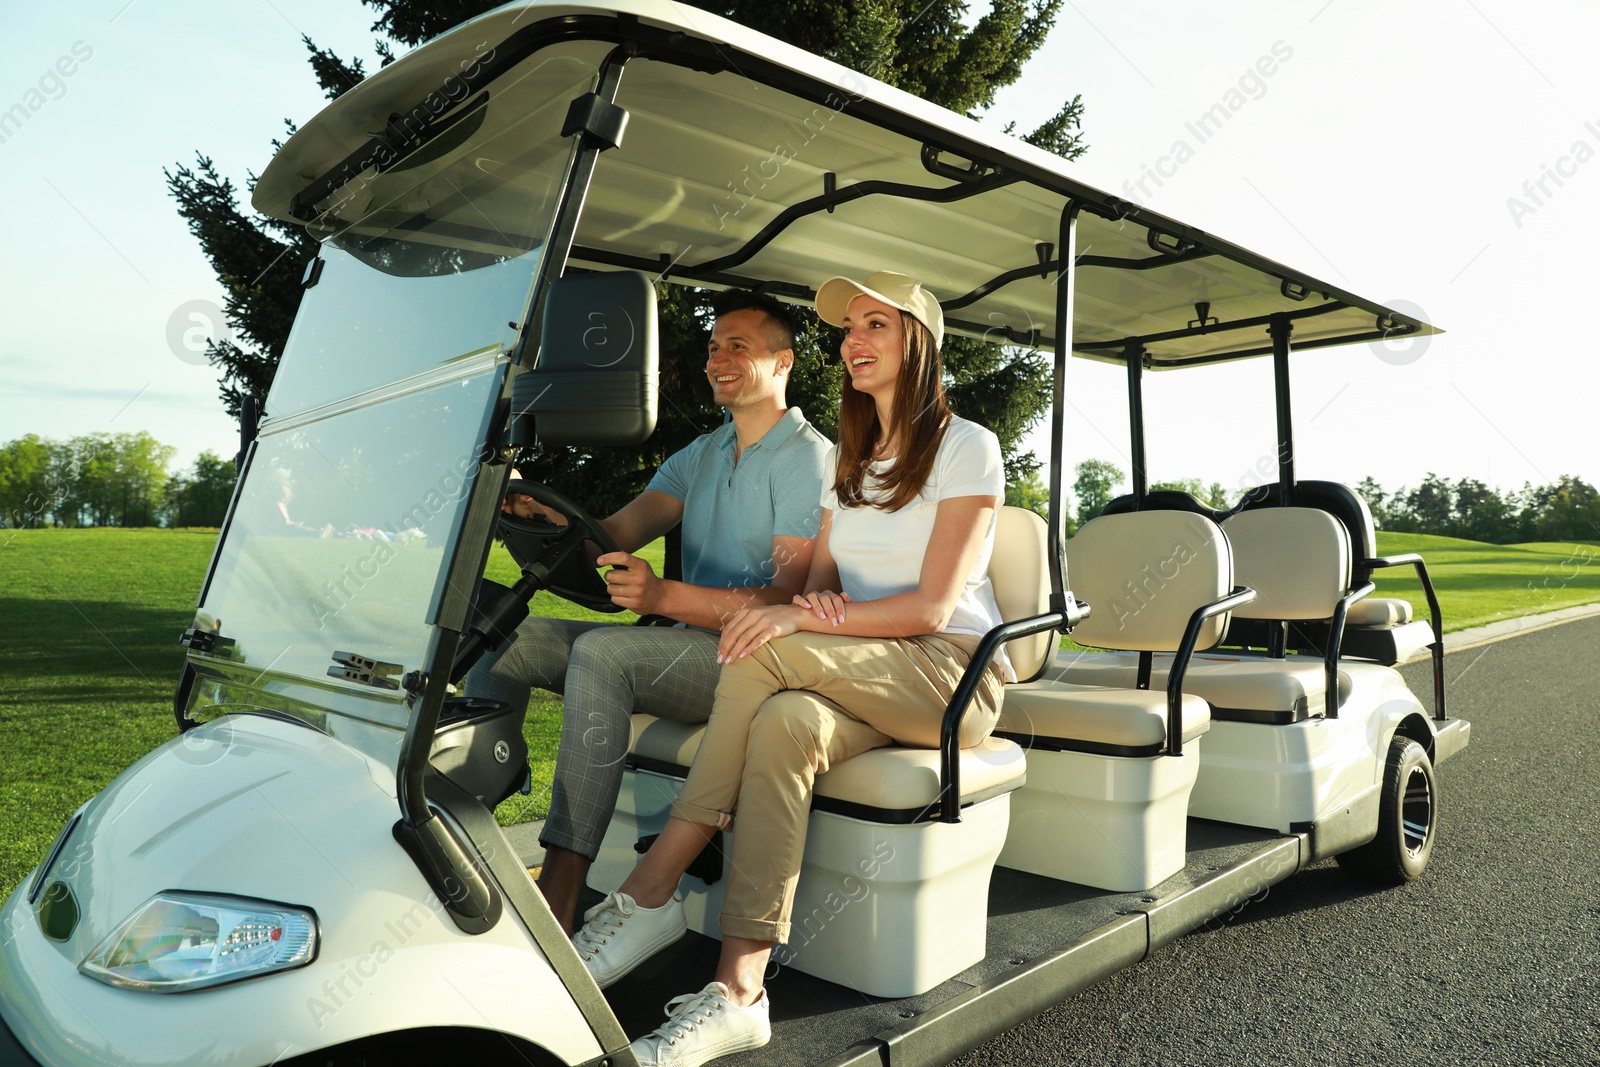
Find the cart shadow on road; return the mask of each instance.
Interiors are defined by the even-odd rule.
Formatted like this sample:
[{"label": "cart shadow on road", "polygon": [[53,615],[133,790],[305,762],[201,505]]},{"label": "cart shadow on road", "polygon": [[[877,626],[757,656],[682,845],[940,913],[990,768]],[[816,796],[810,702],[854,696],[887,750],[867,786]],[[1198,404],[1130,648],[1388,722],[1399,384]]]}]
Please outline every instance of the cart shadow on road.
[{"label": "cart shadow on road", "polygon": [[1334,859],[1324,859],[1247,899],[1234,909],[1213,918],[1201,929],[1215,929],[1219,924],[1240,927],[1323,908],[1336,906],[1390,892],[1395,888],[1354,877],[1342,870]]}]

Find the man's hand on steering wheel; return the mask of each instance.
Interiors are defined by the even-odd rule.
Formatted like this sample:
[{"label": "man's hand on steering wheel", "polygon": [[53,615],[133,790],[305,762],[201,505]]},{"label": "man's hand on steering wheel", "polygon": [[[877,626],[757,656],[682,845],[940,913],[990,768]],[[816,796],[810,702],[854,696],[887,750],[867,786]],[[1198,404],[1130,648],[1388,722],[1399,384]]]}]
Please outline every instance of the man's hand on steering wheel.
[{"label": "man's hand on steering wheel", "polygon": [[607,584],[590,564],[591,544],[598,547],[598,555],[624,555],[605,526],[579,505],[547,486],[515,478],[510,482],[499,520],[500,532],[524,573],[524,579],[537,578],[536,588],[545,588],[593,610],[615,611]]},{"label": "man's hand on steering wheel", "polygon": [[[525,493],[518,492],[509,486],[502,507],[502,513],[518,518],[531,519],[559,526],[569,525],[568,517],[556,509],[546,506]],[[523,480],[520,473],[513,470],[511,487]]]},{"label": "man's hand on steering wheel", "polygon": [[612,567],[603,575],[613,603],[640,616],[660,614],[660,603],[665,583],[654,571],[648,561],[629,553],[619,551],[602,554],[595,561],[598,565]]}]

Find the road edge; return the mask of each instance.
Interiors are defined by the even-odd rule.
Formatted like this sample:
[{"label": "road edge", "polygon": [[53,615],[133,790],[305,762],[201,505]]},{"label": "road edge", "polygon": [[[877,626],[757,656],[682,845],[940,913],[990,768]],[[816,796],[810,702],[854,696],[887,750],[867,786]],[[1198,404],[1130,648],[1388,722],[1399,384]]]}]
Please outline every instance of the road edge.
[{"label": "road edge", "polygon": [[[1584,618],[1600,615],[1600,602],[1502,620],[1478,627],[1444,634],[1445,653],[1461,651]],[[1411,661],[1426,658],[1426,651]]]}]

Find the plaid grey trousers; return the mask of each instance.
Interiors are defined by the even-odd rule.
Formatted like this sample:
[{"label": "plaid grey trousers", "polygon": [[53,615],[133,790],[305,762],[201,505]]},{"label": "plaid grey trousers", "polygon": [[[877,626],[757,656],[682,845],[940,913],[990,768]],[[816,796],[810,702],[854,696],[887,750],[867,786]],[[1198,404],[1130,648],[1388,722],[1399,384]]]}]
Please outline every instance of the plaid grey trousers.
[{"label": "plaid grey trousers", "polygon": [[719,635],[697,629],[631,626],[531,617],[520,625],[512,641],[478,663],[465,679],[466,694],[504,702],[525,714],[531,687],[564,695],[563,724],[549,811],[540,842],[546,847],[561,847],[594,860],[617,802],[630,735],[630,716],[634,711],[693,725],[708,720],[721,670],[714,660]]}]

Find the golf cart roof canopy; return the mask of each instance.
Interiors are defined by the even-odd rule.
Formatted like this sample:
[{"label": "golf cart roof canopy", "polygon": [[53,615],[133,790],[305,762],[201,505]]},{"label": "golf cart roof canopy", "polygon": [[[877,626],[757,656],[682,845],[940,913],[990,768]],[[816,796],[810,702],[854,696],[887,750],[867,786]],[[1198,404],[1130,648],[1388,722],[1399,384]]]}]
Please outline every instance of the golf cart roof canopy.
[{"label": "golf cart roof canopy", "polygon": [[[1119,363],[1132,350],[1153,370],[1272,354],[1268,316],[1290,316],[1296,350],[1438,331],[1428,324],[1080,182],[1063,159],[860,74],[695,8],[661,0],[508,4],[443,34],[356,86],[300,129],[276,156],[255,187],[254,205],[266,215],[302,222],[335,242],[398,232],[490,255],[520,255],[539,241],[520,227],[522,196],[547,196],[536,178],[571,151],[571,137],[534,145],[510,134],[534,110],[571,107],[564,129],[621,143],[599,157],[569,260],[594,269],[632,268],[707,287],[760,286],[782,298],[805,303],[828,275],[893,269],[918,277],[942,301],[949,331],[1054,349],[1063,212],[1077,212],[1072,353]],[[589,89],[561,72],[594,70],[626,58],[616,111],[572,104]],[[458,176],[465,161],[478,185],[464,193]]]}]

